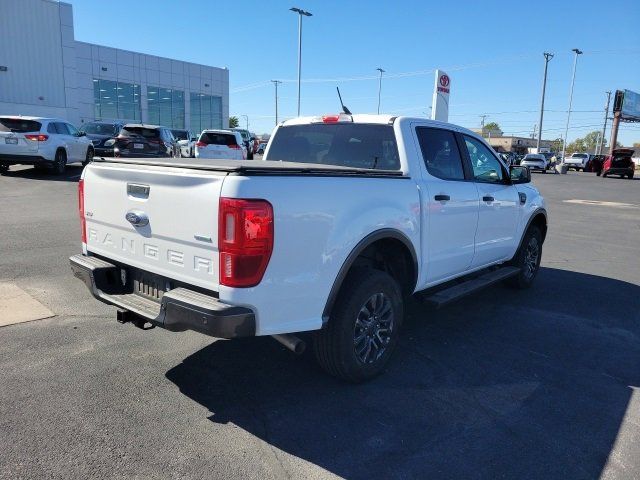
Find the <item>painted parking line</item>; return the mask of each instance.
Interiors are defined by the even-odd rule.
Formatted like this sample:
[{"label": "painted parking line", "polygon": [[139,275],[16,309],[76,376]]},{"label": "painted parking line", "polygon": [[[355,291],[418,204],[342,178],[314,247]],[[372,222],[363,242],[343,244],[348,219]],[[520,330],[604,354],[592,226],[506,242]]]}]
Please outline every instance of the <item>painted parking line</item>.
[{"label": "painted parking line", "polygon": [[53,317],[54,313],[14,284],[6,283],[0,283],[0,327],[47,318]]},{"label": "painted parking line", "polygon": [[572,199],[570,200],[564,200],[564,203],[579,204],[588,205],[609,207],[624,208],[640,208],[640,205],[633,204],[627,203],[616,202],[606,201],[586,200],[576,199]]}]

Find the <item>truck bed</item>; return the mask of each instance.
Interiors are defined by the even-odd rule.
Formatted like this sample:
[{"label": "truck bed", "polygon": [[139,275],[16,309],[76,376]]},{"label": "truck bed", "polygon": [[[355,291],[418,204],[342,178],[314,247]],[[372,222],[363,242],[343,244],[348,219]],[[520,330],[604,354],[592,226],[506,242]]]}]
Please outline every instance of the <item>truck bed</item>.
[{"label": "truck bed", "polygon": [[322,164],[310,164],[279,161],[206,159],[192,158],[140,158],[94,157],[93,161],[100,163],[104,162],[109,163],[186,168],[196,170],[217,171],[235,175],[244,175],[249,176],[266,175],[289,176],[294,175],[333,176],[380,177],[392,178],[405,177],[404,172],[393,170],[369,169]]}]

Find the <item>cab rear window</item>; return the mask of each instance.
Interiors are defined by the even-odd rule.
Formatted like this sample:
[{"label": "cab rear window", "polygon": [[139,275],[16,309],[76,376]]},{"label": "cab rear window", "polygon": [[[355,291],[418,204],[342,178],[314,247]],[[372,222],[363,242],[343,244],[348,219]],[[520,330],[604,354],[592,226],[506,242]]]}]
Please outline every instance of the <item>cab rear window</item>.
[{"label": "cab rear window", "polygon": [[357,168],[388,170],[400,170],[400,162],[393,127],[388,125],[341,123],[334,124],[315,124],[283,126],[278,129],[271,143],[267,160],[285,161],[314,164],[325,164]]},{"label": "cab rear window", "polygon": [[237,145],[236,139],[235,135],[218,133],[206,132],[201,135],[200,142],[210,145],[220,145],[233,146]]},{"label": "cab rear window", "polygon": [[9,118],[0,118],[0,131],[7,132],[23,133],[30,132],[36,132],[40,131],[41,123],[33,120],[29,120]]}]

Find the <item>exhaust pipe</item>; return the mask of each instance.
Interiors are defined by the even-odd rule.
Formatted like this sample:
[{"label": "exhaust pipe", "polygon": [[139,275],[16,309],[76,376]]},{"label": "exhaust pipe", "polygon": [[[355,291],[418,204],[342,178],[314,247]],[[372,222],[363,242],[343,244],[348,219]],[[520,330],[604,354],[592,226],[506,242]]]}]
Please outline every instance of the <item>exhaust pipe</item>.
[{"label": "exhaust pipe", "polygon": [[303,340],[296,336],[289,334],[278,334],[272,335],[272,339],[273,338],[297,355],[301,355],[306,349],[306,344]]}]

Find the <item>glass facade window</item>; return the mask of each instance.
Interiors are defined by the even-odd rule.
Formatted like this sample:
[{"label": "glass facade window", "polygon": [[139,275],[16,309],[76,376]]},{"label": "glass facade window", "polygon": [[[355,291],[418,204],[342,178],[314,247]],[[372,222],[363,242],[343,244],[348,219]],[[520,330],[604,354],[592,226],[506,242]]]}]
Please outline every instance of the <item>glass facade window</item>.
[{"label": "glass facade window", "polygon": [[223,128],[222,121],[222,97],[192,92],[190,95],[190,127],[192,131],[198,133],[205,129],[219,129]]},{"label": "glass facade window", "polygon": [[148,86],[147,91],[148,119],[149,123],[165,126],[171,128],[184,128],[185,122],[185,111],[184,92],[179,90]]},{"label": "glass facade window", "polygon": [[140,121],[141,117],[140,85],[101,79],[93,79],[94,93],[94,115],[96,120],[109,119],[116,119],[136,121]]}]

